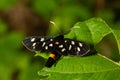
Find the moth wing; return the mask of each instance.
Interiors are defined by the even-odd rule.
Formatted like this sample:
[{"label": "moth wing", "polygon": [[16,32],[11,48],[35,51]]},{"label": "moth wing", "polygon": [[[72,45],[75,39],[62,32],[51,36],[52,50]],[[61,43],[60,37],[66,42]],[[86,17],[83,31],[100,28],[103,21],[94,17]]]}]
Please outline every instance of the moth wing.
[{"label": "moth wing", "polygon": [[33,52],[37,51],[41,51],[47,43],[48,41],[49,40],[54,38],[52,37],[44,36],[46,37],[38,36],[29,36],[31,37],[26,37],[22,42],[24,46],[28,49]]},{"label": "moth wing", "polygon": [[68,55],[73,56],[83,56],[87,54],[88,54],[88,53],[90,50],[90,46],[87,44],[83,42],[75,40],[69,39],[65,39],[64,41],[65,43],[64,44],[67,50]]}]

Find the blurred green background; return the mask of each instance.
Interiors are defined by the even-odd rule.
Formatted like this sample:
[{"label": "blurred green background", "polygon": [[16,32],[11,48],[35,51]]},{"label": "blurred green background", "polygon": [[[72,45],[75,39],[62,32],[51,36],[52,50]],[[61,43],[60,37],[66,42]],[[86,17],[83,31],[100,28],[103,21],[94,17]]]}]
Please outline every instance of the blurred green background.
[{"label": "blurred green background", "polygon": [[[37,35],[41,36],[50,35],[58,35],[59,33],[54,26],[48,22],[50,21],[54,21],[61,31],[65,31],[71,28],[75,23],[79,21],[83,21],[93,17],[100,17],[107,22],[108,25],[112,28],[116,28],[120,27],[120,0],[70,0],[0,0],[0,80],[38,80],[39,78],[37,72],[43,67],[46,60],[41,57],[35,57],[34,54],[23,47],[22,42],[22,40],[26,37],[24,36]],[[118,62],[120,59],[118,56],[118,49],[114,38],[112,34],[110,34],[103,39],[101,43],[97,44],[102,48],[97,49],[99,50],[105,55],[113,60]]]}]

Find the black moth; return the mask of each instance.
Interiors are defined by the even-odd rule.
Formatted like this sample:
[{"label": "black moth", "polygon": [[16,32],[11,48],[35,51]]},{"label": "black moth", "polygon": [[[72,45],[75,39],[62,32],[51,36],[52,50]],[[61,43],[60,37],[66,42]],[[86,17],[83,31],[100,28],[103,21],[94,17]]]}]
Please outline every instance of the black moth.
[{"label": "black moth", "polygon": [[51,52],[51,53],[45,65],[46,67],[50,67],[58,61],[62,55],[66,56],[70,55],[71,56],[83,56],[87,54],[90,50],[89,44],[88,46],[87,44],[80,41],[75,40],[67,38],[63,38],[65,37],[63,35],[59,35],[59,36],[54,37],[50,36],[52,37],[44,36],[34,36],[26,37],[23,41],[24,46],[31,51],[36,52],[36,51],[45,52]]}]

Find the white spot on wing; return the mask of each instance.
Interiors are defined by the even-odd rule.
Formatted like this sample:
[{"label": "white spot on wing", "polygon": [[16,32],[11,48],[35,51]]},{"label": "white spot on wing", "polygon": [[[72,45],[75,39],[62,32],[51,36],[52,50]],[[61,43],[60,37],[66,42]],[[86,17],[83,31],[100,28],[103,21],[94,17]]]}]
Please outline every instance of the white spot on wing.
[{"label": "white spot on wing", "polygon": [[82,43],[79,43],[79,46],[82,47],[83,46]]},{"label": "white spot on wing", "polygon": [[33,49],[35,49],[35,46],[33,46]]},{"label": "white spot on wing", "polygon": [[36,43],[33,43],[32,47],[33,45],[33,49],[35,49],[35,47]]},{"label": "white spot on wing", "polygon": [[69,50],[71,50],[72,46],[70,44],[69,46]]},{"label": "white spot on wing", "polygon": [[77,47],[77,50],[80,51],[80,49],[81,48]]},{"label": "white spot on wing", "polygon": [[34,47],[36,44],[37,43],[33,43],[32,46]]},{"label": "white spot on wing", "polygon": [[53,39],[50,39],[50,41],[53,41]]},{"label": "white spot on wing", "polygon": [[63,45],[59,45],[59,48],[63,48]]},{"label": "white spot on wing", "polygon": [[73,41],[70,42],[72,43],[70,44],[75,45],[75,42]]},{"label": "white spot on wing", "polygon": [[42,47],[44,47],[46,43],[44,42],[43,41]]},{"label": "white spot on wing", "polygon": [[64,48],[60,51],[64,52],[66,49]]},{"label": "white spot on wing", "polygon": [[35,40],[35,38],[33,38],[32,37],[31,42],[34,42]]},{"label": "white spot on wing", "polygon": [[42,37],[40,41],[44,41],[44,37],[43,39]]},{"label": "white spot on wing", "polygon": [[63,41],[66,43],[67,41],[68,40]]},{"label": "white spot on wing", "polygon": [[54,46],[52,45],[54,44],[49,44],[50,47]]},{"label": "white spot on wing", "polygon": [[46,51],[48,48],[48,46],[45,46]]}]

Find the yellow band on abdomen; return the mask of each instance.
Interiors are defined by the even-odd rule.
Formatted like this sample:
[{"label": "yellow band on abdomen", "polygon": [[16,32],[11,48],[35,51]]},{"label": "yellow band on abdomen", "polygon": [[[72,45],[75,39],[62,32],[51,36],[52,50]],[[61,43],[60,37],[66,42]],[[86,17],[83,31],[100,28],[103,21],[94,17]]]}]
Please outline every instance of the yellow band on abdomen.
[{"label": "yellow band on abdomen", "polygon": [[54,59],[55,59],[55,54],[50,54],[49,58],[50,57]]}]

